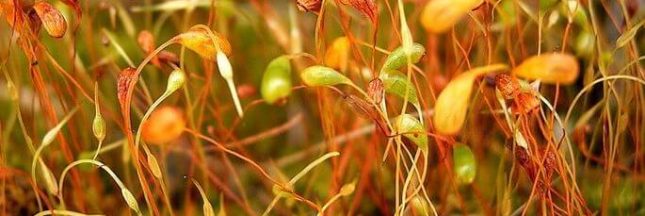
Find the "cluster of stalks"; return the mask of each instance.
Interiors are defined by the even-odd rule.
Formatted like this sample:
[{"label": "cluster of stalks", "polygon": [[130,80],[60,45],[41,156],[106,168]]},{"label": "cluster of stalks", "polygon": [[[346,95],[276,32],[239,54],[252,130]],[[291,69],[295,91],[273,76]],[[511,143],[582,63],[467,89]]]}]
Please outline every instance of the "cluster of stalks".
[{"label": "cluster of stalks", "polygon": [[525,0],[342,0],[242,1],[224,0],[154,1],[0,0],[0,170],[0,215],[361,215],[441,215],[474,213],[488,215],[645,215],[645,98],[645,72],[642,67],[644,43],[645,7],[641,1]]}]

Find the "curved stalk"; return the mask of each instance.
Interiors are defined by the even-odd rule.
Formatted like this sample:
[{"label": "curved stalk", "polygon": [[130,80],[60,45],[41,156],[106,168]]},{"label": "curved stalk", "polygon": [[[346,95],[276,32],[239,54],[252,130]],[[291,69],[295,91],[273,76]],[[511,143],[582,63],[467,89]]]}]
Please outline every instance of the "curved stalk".
[{"label": "curved stalk", "polygon": [[72,211],[64,210],[46,210],[39,212],[33,216],[38,216],[55,215],[59,215],[78,216],[102,216],[102,214],[86,214]]},{"label": "curved stalk", "polygon": [[121,190],[124,198],[128,204],[138,215],[142,215],[137,204],[135,199],[133,204],[131,199],[130,201],[128,196],[127,198],[126,195],[127,194],[131,195],[131,192],[126,188],[124,184],[114,172],[107,166],[100,162],[95,160],[86,159],[82,159],[73,162],[66,167],[63,171],[60,177],[59,182],[59,187],[58,191],[61,202],[64,202],[63,194],[63,185],[66,174],[74,167],[81,164],[88,163],[93,164],[106,171],[112,178]]}]

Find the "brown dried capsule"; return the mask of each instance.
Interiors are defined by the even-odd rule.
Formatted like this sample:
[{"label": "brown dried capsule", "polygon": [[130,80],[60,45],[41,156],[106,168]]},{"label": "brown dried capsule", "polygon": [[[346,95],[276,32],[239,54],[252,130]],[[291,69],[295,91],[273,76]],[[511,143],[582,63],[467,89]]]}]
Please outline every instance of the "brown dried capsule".
[{"label": "brown dried capsule", "polygon": [[365,16],[370,19],[370,20],[372,24],[376,24],[378,16],[377,11],[377,7],[375,3],[377,1],[373,0],[349,0],[345,1],[340,1],[341,4],[348,5],[359,11]]},{"label": "brown dried capsule", "polygon": [[160,62],[165,63],[172,63],[176,65],[180,64],[179,63],[179,59],[178,56],[174,53],[168,51],[162,50],[164,51],[158,52],[160,53],[156,56]]},{"label": "brown dried capsule", "polygon": [[529,92],[520,92],[515,98],[514,103],[511,107],[511,111],[516,114],[524,114],[528,113],[539,106],[540,105],[540,101],[539,100],[533,93]]},{"label": "brown dried capsule", "polygon": [[243,99],[248,98],[255,95],[257,91],[255,87],[253,85],[247,84],[243,84],[238,87],[237,90],[239,97]]},{"label": "brown dried capsule", "polygon": [[139,45],[146,54],[150,54],[155,48],[155,40],[153,34],[146,30],[142,31],[138,34],[138,36],[137,41]]},{"label": "brown dried capsule", "polygon": [[542,156],[540,158],[541,161],[543,156],[544,157],[543,166],[546,179],[550,179],[555,170],[558,169],[558,162],[556,154],[554,151],[548,149],[548,147],[546,148],[541,149]]},{"label": "brown dried capsule", "polygon": [[384,93],[384,86],[383,82],[380,78],[376,78],[369,82],[368,87],[368,94],[373,101],[378,104],[382,101]]},{"label": "brown dried capsule", "polygon": [[356,113],[365,118],[373,120],[383,134],[388,135],[391,133],[385,121],[378,111],[373,105],[362,99],[353,95],[344,95],[343,100],[348,107]]},{"label": "brown dried capsule", "polygon": [[[153,53],[155,49],[155,38],[149,31],[145,30],[139,33],[137,41],[139,45],[146,55],[149,55]],[[179,60],[176,54],[168,51],[162,50],[156,55],[151,59],[151,63],[160,68],[162,63],[169,63],[178,64]]]},{"label": "brown dried capsule", "polygon": [[40,30],[42,26],[42,23],[35,10],[30,10],[27,15],[28,15],[28,21],[31,31],[37,34]]},{"label": "brown dried capsule", "polygon": [[505,99],[513,99],[519,94],[521,86],[518,80],[510,75],[505,73],[501,73],[503,74],[497,74],[495,77],[495,85],[497,89],[501,92]]},{"label": "brown dried capsule", "polygon": [[137,77],[135,77],[136,69],[131,67],[128,67],[120,72],[118,76],[117,87],[117,93],[118,99],[122,107],[125,105],[128,89],[130,85],[131,82],[136,82]]},{"label": "brown dried capsule", "polygon": [[321,7],[321,0],[297,0],[296,3],[299,10],[306,12],[312,11],[315,12],[319,12]]},{"label": "brown dried capsule", "polygon": [[67,29],[67,24],[65,19],[61,12],[47,2],[43,1],[37,1],[33,6],[33,8],[36,12],[38,16],[39,16],[44,27],[50,36],[57,38],[63,37]]},{"label": "brown dried capsule", "polygon": [[530,156],[529,156],[527,151],[523,148],[515,148],[514,150],[514,154],[515,158],[520,165],[524,167],[526,167],[530,166],[531,162]]},{"label": "brown dried capsule", "polygon": [[[138,36],[137,41],[140,47],[144,52],[146,55],[150,55],[155,49],[155,40],[153,34],[148,31],[145,30],[140,32]],[[152,59],[151,62],[154,66],[160,67],[159,57],[155,55]]]}]

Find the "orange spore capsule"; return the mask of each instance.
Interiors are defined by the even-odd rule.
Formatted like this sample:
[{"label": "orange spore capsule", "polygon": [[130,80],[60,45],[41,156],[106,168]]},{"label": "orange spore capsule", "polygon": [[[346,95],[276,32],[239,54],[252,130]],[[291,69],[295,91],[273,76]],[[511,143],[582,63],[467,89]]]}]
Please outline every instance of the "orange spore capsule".
[{"label": "orange spore capsule", "polygon": [[149,118],[142,126],[142,137],[145,142],[160,145],[177,139],[184,131],[186,124],[186,120],[183,111],[178,108],[170,106],[165,106],[157,109],[151,114]]},{"label": "orange spore capsule", "polygon": [[540,102],[536,95],[530,92],[520,92],[515,98],[514,103],[511,107],[511,111],[516,114],[524,114],[528,113],[539,106]]},{"label": "orange spore capsule", "polygon": [[495,85],[497,89],[501,92],[505,99],[512,99],[516,97],[519,93],[521,88],[520,85],[519,81],[515,78],[508,74],[503,73],[501,74],[497,74],[495,77]]},{"label": "orange spore capsule", "polygon": [[43,26],[45,28],[49,35],[55,38],[59,38],[63,37],[66,32],[67,28],[67,24],[65,19],[61,12],[54,7],[50,3],[43,1],[38,1],[33,5],[33,9],[35,10],[37,14],[40,18]]}]

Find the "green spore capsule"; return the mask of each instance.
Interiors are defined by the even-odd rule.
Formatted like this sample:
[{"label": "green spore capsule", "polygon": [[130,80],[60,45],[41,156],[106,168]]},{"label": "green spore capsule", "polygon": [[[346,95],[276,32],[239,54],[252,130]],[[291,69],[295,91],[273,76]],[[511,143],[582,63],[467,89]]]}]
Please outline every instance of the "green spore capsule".
[{"label": "green spore capsule", "polygon": [[287,56],[281,56],[276,58],[269,63],[264,73],[261,85],[261,94],[263,98],[266,102],[270,104],[274,104],[281,99],[288,97],[291,93],[292,84],[291,77],[291,71],[292,71],[289,59]]},{"label": "green spore capsule", "polygon": [[425,49],[421,44],[415,43],[407,50],[402,46],[394,50],[387,58],[384,64],[383,63],[382,71],[392,70],[396,70],[402,68],[408,64],[408,57],[411,64],[417,63],[425,53]]},{"label": "green spore capsule", "polygon": [[329,86],[333,85],[344,84],[353,85],[350,79],[343,75],[337,71],[331,68],[322,66],[312,66],[303,70],[300,76],[302,80],[306,85],[311,86]]},{"label": "green spore capsule", "polygon": [[475,178],[476,174],[476,161],[473,153],[470,148],[466,145],[462,144],[456,144],[453,150],[453,171],[455,175],[457,181],[459,185],[469,184],[473,182]]},{"label": "green spore capsule", "polygon": [[401,134],[408,139],[418,146],[425,154],[428,150],[428,141],[425,128],[418,119],[413,116],[409,114],[402,114],[394,119],[393,122],[396,133]]},{"label": "green spore capsule", "polygon": [[412,103],[416,106],[419,106],[419,103],[415,88],[412,82],[408,81],[408,79],[406,75],[398,71],[394,70],[389,70],[381,72],[380,76],[383,81],[384,88],[387,93],[393,94],[399,97],[404,99],[407,97],[408,102]]}]

